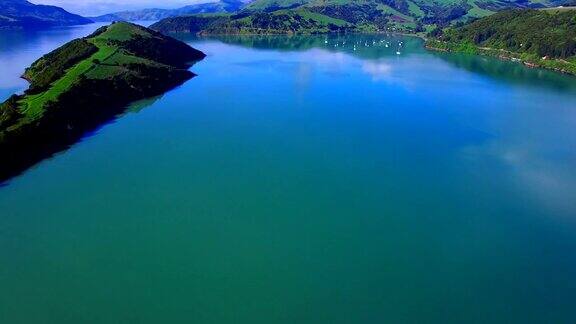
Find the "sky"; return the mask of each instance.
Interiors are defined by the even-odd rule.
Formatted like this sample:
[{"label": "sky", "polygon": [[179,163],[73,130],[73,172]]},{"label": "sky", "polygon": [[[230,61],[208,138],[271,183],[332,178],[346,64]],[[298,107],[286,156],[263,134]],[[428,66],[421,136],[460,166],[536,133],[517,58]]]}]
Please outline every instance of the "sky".
[{"label": "sky", "polygon": [[31,0],[32,3],[39,4],[55,5],[63,8],[73,13],[80,14],[86,16],[94,16],[118,11],[149,8],[176,8],[191,4],[210,2],[214,2],[215,0],[139,0]]}]

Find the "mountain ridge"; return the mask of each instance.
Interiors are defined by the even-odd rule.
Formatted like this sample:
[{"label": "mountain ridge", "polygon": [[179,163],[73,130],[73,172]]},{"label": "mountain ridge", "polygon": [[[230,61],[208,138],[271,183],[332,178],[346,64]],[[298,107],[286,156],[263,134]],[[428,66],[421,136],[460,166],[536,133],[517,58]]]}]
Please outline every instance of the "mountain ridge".
[{"label": "mountain ridge", "polygon": [[92,20],[98,22],[125,21],[146,21],[159,20],[172,17],[195,14],[214,13],[232,13],[238,11],[248,3],[246,1],[236,0],[218,0],[220,1],[209,2],[189,5],[173,9],[148,8],[146,9],[122,11],[98,16],[92,17],[88,17]]},{"label": "mountain ridge", "polygon": [[2,0],[0,3],[0,29],[19,29],[42,28],[57,26],[63,26],[87,24],[94,22],[89,19],[69,12],[60,7],[47,5],[34,4],[24,0]]}]

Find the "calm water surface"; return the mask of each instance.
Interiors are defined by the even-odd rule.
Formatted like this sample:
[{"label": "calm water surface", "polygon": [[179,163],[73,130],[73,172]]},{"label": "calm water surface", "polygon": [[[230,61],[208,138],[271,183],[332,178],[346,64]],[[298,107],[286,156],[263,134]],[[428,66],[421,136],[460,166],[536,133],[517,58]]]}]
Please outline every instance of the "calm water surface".
[{"label": "calm water surface", "polygon": [[[136,104],[122,117],[98,130],[67,151],[45,161],[0,188],[0,323],[513,323],[575,323],[576,312],[576,79],[489,58],[427,53],[418,38],[358,35],[342,37],[233,37],[186,40],[209,55],[191,69],[199,76],[161,97]],[[88,34],[95,26],[29,33],[0,33],[0,99],[27,87],[18,77],[24,68],[41,55],[71,39]]]}]

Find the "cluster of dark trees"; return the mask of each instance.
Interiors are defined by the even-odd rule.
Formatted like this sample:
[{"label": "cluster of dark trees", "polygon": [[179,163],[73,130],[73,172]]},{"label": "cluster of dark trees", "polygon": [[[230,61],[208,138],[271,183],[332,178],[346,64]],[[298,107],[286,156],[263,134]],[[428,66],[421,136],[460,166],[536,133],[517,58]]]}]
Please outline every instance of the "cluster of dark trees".
[{"label": "cluster of dark trees", "polygon": [[182,42],[176,40],[170,37],[158,34],[154,34],[155,37],[145,37],[137,34],[127,40],[121,41],[115,40],[111,42],[115,45],[139,57],[145,58],[168,65],[180,68],[184,68],[189,62],[201,60],[205,57],[205,54],[193,48]]},{"label": "cluster of dark trees", "polygon": [[196,33],[209,28],[229,21],[232,19],[239,19],[250,15],[250,13],[240,13],[230,17],[226,16],[183,16],[164,19],[150,26],[151,29],[166,33],[180,32],[185,33]]},{"label": "cluster of dark trees", "polygon": [[462,17],[465,16],[472,7],[468,3],[464,2],[463,3],[445,6],[437,5],[433,3],[429,4],[421,5],[420,8],[425,12],[426,16],[421,19],[421,23],[426,24],[434,24],[440,26],[447,26],[453,21]]},{"label": "cluster of dark trees", "polygon": [[21,97],[17,95],[12,95],[9,99],[0,105],[0,134],[1,130],[15,123],[21,116],[19,109],[18,101]]}]

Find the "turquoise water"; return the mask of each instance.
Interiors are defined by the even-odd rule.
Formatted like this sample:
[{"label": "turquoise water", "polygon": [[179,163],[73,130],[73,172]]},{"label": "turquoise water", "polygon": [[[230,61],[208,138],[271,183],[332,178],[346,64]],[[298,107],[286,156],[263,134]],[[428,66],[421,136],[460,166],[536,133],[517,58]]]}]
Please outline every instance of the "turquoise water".
[{"label": "turquoise water", "polygon": [[[191,69],[199,76],[161,97],[134,105],[126,114],[87,137],[67,151],[45,161],[0,188],[0,323],[571,323],[576,321],[576,126],[576,79],[488,58],[428,53],[417,38],[358,35],[343,37],[228,37],[217,39],[186,39],[209,56]],[[0,34],[0,61],[11,67],[0,76],[0,97],[26,87],[17,77],[24,67],[45,51],[95,28],[91,26],[33,34]]]}]

